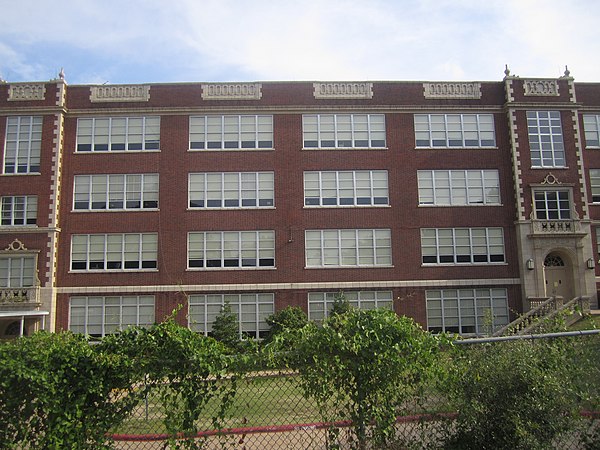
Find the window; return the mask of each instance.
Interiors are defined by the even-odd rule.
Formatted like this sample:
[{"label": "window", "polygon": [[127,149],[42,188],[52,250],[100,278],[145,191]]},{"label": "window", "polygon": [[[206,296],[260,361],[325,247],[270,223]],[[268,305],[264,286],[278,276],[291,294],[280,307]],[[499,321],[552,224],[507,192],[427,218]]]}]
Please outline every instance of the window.
[{"label": "window", "polygon": [[245,337],[257,339],[265,337],[270,328],[264,320],[274,312],[274,295],[270,293],[247,294],[223,294],[189,295],[188,328],[210,336],[215,318],[219,315],[223,306],[227,303],[231,306],[233,312],[237,315],[240,338]]},{"label": "window", "polygon": [[567,220],[571,219],[571,211],[570,192],[567,190],[536,190],[534,193],[534,200],[536,215],[537,220]]},{"label": "window", "polygon": [[36,272],[36,256],[28,255],[26,256],[22,256],[0,257],[0,288],[10,288],[33,287],[36,283],[37,279]]},{"label": "window", "polygon": [[499,175],[497,170],[418,170],[419,205],[449,206],[482,205],[500,205]]},{"label": "window", "polygon": [[528,132],[532,166],[535,167],[565,167],[565,155],[560,114],[558,111],[527,111],[527,118]]},{"label": "window", "polygon": [[98,118],[79,118],[77,124],[77,152],[141,151],[150,150],[160,150],[160,117],[152,116],[150,117],[120,117]]},{"label": "window", "polygon": [[106,271],[117,270],[132,270],[157,269],[157,257],[158,237],[156,233],[131,233],[126,234],[103,234],[73,235],[71,246],[71,271],[87,271],[102,270]]},{"label": "window", "polygon": [[41,142],[42,128],[42,117],[38,116],[21,116],[17,117],[7,117],[7,123],[4,162],[4,174],[16,174],[39,173],[40,169]]},{"label": "window", "polygon": [[381,114],[305,114],[303,118],[303,136],[304,148],[386,148],[386,141],[385,116]]},{"label": "window", "polygon": [[384,170],[371,171],[367,170],[360,171],[338,171],[304,172],[304,190],[305,206],[324,206],[328,207],[345,206],[377,206],[389,204],[388,193],[388,173]]},{"label": "window", "polygon": [[422,264],[468,264],[491,263],[501,263],[505,262],[503,235],[502,228],[426,228],[421,230]]},{"label": "window", "polygon": [[427,323],[428,331],[467,334],[488,334],[508,324],[509,319],[507,293],[506,289],[497,288],[489,289],[458,289],[426,290]]},{"label": "window", "polygon": [[589,172],[590,183],[592,195],[592,203],[600,203],[600,169],[590,169]]},{"label": "window", "polygon": [[586,147],[600,148],[600,115],[584,115],[583,118],[584,130],[586,143]]},{"label": "window", "polygon": [[389,229],[341,229],[337,230],[306,230],[305,235],[306,267],[360,267],[391,266],[392,262],[391,253],[391,233]]},{"label": "window", "polygon": [[146,327],[152,325],[155,321],[155,296],[147,295],[139,296],[93,296],[71,297],[70,304],[69,330],[75,333],[85,334],[96,337],[101,337],[121,330],[129,326],[141,326]]},{"label": "window", "polygon": [[222,116],[196,116],[190,117],[190,150],[269,149],[273,149],[273,117],[269,115],[224,115]]},{"label": "window", "polygon": [[74,210],[88,210],[92,211],[101,210],[158,209],[159,187],[159,174],[110,174],[112,175],[76,175],[74,181]]},{"label": "window", "polygon": [[273,172],[227,172],[223,173],[189,173],[189,208],[241,208],[274,207],[274,176]]},{"label": "window", "polygon": [[308,294],[308,314],[309,320],[320,321],[328,317],[335,301],[342,294],[351,306],[366,310],[381,308],[393,309],[393,297],[391,291],[344,291],[343,293],[337,292],[312,292]]},{"label": "window", "polygon": [[207,269],[236,268],[270,268],[275,266],[275,231],[214,231],[212,232],[189,232],[188,237],[188,267],[192,269],[198,268]]},{"label": "window", "polygon": [[494,124],[494,118],[492,114],[414,114],[416,148],[487,148],[496,146]]},{"label": "window", "polygon": [[8,196],[1,198],[1,210],[0,214],[1,218],[1,225],[5,226],[36,225],[37,221],[37,196]]}]

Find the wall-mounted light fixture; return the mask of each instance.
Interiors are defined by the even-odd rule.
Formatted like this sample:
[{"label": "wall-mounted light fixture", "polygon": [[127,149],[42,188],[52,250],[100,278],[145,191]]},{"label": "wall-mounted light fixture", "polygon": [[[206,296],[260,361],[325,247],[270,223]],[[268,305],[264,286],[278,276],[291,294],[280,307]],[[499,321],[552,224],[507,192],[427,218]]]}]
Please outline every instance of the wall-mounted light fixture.
[{"label": "wall-mounted light fixture", "polygon": [[593,258],[589,258],[587,261],[587,268],[590,269],[594,269],[595,266],[595,262]]},{"label": "wall-mounted light fixture", "polygon": [[526,266],[528,270],[533,270],[535,266],[534,264],[534,260],[531,258],[529,258],[526,263]]}]

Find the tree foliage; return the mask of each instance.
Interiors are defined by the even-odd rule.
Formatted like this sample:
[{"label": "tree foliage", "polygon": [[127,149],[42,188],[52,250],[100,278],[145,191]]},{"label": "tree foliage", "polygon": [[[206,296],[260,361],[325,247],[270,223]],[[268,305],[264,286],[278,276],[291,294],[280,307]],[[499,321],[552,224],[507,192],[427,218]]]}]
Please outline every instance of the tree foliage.
[{"label": "tree foliage", "polygon": [[265,339],[265,343],[271,342],[276,336],[287,330],[299,330],[308,324],[308,318],[305,312],[300,307],[288,306],[283,309],[270,315],[265,320],[270,327],[269,335]]}]

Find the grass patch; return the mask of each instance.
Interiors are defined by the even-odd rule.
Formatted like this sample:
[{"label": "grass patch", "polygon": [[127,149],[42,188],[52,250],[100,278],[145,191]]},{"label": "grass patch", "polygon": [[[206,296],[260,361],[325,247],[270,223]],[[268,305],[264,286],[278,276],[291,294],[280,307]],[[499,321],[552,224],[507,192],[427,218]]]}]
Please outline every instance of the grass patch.
[{"label": "grass patch", "polygon": [[594,329],[600,329],[600,315],[587,315],[569,327],[569,331],[576,331]]}]

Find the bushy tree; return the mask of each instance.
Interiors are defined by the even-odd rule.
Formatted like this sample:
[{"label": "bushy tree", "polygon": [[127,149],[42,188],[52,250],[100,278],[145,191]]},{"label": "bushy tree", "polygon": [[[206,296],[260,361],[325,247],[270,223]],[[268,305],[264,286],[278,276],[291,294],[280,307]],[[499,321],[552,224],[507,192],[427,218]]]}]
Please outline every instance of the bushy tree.
[{"label": "bushy tree", "polygon": [[300,308],[296,306],[288,306],[283,309],[272,314],[265,319],[266,323],[271,327],[268,335],[265,339],[265,343],[271,342],[276,336],[287,330],[298,330],[307,325],[308,321],[308,318],[305,312]]},{"label": "bushy tree", "polygon": [[220,313],[216,316],[212,326],[211,336],[218,341],[226,345],[230,350],[237,350],[240,346],[239,321],[230,304],[226,302],[222,307]]}]

